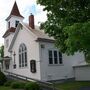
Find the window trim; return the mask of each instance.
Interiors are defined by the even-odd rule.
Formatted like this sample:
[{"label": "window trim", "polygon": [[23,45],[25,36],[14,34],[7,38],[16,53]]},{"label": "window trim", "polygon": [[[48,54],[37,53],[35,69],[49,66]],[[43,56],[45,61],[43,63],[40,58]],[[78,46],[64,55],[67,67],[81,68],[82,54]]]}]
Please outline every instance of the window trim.
[{"label": "window trim", "polygon": [[[19,56],[18,57],[19,57],[19,68],[25,68],[28,67],[28,60],[27,60],[27,48],[26,45],[24,43],[20,44],[20,46],[19,46],[19,54],[18,54]],[[24,48],[24,51],[23,51],[23,48]],[[26,56],[25,56],[25,53],[26,53]],[[23,56],[23,59],[22,59],[22,56]],[[21,49],[21,52],[20,49]],[[25,58],[26,57],[26,59]],[[20,58],[21,58],[21,59]],[[23,61],[22,61],[23,60]]]},{"label": "window trim", "polygon": [[19,21],[17,19],[15,22],[15,27],[17,27],[19,23]]},{"label": "window trim", "polygon": [[[48,65],[53,66],[54,65],[55,66],[59,65],[63,65],[63,56],[61,57],[62,59],[62,63],[60,63],[59,57],[59,53],[60,51],[56,49],[49,49],[48,52]],[[54,63],[50,64],[49,61],[49,51],[52,51],[52,62]],[[54,59],[54,51],[57,51],[57,64],[55,64]]]},{"label": "window trim", "polygon": [[32,73],[36,73],[37,69],[36,71],[36,60],[30,60],[30,69]]}]

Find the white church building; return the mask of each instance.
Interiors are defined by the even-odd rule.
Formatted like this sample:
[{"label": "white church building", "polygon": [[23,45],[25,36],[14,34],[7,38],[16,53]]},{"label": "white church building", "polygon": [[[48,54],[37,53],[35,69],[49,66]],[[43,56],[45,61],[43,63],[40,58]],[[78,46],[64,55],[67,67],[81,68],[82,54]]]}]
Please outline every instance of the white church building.
[{"label": "white church building", "polygon": [[39,29],[39,28],[34,25],[34,15],[30,14],[28,23],[29,22],[28,24],[23,22],[24,17],[20,14],[18,7],[16,2],[15,2],[10,14],[6,19],[7,25],[7,29],[4,35],[3,34],[4,42],[4,58],[3,65],[4,65],[3,69],[6,71],[8,71],[17,74],[29,77],[35,79],[44,81],[59,80],[72,78],[76,77],[74,75],[74,71],[73,66],[87,63],[85,61],[84,55],[81,53],[75,53],[75,55],[71,56],[67,56],[66,54],[62,54],[55,46],[54,44],[54,40],[53,38],[48,36],[48,35],[44,33],[44,31]]}]

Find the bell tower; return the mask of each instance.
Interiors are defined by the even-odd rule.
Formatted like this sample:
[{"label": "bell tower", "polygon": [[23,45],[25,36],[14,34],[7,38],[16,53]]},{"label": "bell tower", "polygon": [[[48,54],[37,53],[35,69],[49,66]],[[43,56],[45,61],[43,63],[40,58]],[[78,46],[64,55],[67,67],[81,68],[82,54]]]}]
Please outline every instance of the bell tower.
[{"label": "bell tower", "polygon": [[16,0],[11,11],[10,15],[6,18],[7,24],[7,29],[9,29],[13,27],[14,28],[16,28],[19,22],[23,20],[24,18],[20,13],[17,5]]},{"label": "bell tower", "polygon": [[17,5],[16,0],[15,2],[12,9],[10,14],[6,19],[7,25],[6,29],[7,29],[4,35],[3,34],[3,38],[5,38],[12,33],[14,33],[19,22],[22,22],[24,18],[20,13]]},{"label": "bell tower", "polygon": [[12,9],[10,14],[6,19],[7,24],[6,31],[3,36],[4,40],[4,44],[5,48],[4,47],[5,52],[4,50],[4,55],[7,56],[9,55],[8,49],[10,45],[14,35],[16,29],[19,22],[22,22],[24,18],[20,13],[16,2],[15,2]]}]

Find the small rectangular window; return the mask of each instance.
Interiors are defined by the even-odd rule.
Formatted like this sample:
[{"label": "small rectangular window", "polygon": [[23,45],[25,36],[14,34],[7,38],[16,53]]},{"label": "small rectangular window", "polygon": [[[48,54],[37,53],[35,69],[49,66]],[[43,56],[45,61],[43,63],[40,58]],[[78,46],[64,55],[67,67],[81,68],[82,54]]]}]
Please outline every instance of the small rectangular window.
[{"label": "small rectangular window", "polygon": [[15,22],[15,26],[16,28],[19,23],[19,21],[17,21]]},{"label": "small rectangular window", "polygon": [[53,64],[53,61],[52,52],[53,51],[49,50],[49,64]]},{"label": "small rectangular window", "polygon": [[13,69],[16,69],[16,64],[14,64],[13,67]]},{"label": "small rectangular window", "polygon": [[57,65],[58,64],[62,64],[62,53],[57,50],[50,50],[48,51],[49,59],[49,64],[53,64]]},{"label": "small rectangular window", "polygon": [[31,72],[34,73],[36,72],[36,61],[35,60],[31,60],[30,62]]},{"label": "small rectangular window", "polygon": [[57,51],[54,51],[54,63],[57,64],[58,64],[58,62]]},{"label": "small rectangular window", "polygon": [[6,65],[6,70],[10,69],[9,68],[9,65]]},{"label": "small rectangular window", "polygon": [[63,53],[59,52],[59,64],[62,64],[62,54]]}]

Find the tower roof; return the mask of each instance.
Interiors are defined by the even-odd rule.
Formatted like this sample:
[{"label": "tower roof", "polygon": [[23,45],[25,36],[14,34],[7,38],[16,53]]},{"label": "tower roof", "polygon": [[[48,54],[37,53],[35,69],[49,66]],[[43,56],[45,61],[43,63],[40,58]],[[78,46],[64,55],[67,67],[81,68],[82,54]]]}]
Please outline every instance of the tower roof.
[{"label": "tower roof", "polygon": [[10,14],[7,18],[6,20],[8,20],[11,16],[12,15],[24,18],[20,13],[17,5],[16,0],[15,2],[12,9]]}]

